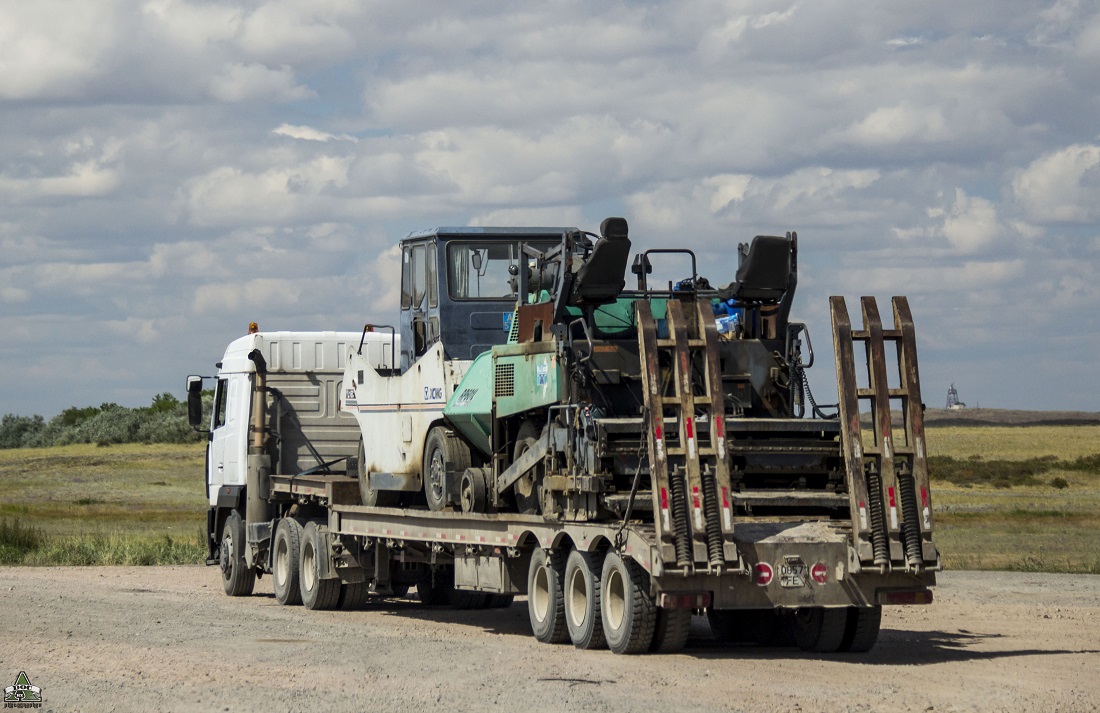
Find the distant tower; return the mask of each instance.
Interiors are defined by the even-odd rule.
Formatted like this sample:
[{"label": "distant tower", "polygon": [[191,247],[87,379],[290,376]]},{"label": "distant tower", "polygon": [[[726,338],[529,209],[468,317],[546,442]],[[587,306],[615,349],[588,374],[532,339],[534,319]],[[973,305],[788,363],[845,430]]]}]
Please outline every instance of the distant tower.
[{"label": "distant tower", "polygon": [[954,383],[952,383],[949,388],[947,394],[946,409],[951,410],[957,410],[966,408],[966,404],[960,401]]}]

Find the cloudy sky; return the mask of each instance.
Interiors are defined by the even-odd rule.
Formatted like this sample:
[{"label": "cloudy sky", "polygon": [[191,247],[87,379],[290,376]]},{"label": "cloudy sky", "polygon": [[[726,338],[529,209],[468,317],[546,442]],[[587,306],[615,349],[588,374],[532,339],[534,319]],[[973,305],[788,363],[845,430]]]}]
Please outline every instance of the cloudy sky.
[{"label": "cloudy sky", "polygon": [[363,2],[356,0],[0,0],[0,413],[52,415],[73,405],[144,405],[161,390],[181,395],[186,373],[211,373],[226,344],[255,319],[266,329],[351,329],[396,318],[396,241],[412,230],[442,225],[576,225],[593,230],[607,214],[628,217],[636,247],[692,246],[713,283],[731,279],[736,244],[756,234],[799,231],[801,274],[795,316],[810,324],[819,358],[813,379],[820,401],[834,400],[827,295],[908,294],[916,316],[925,402],[940,407],[951,381],[971,406],[1100,411],[1100,6],[1095,0],[869,3],[848,0],[651,2]]}]

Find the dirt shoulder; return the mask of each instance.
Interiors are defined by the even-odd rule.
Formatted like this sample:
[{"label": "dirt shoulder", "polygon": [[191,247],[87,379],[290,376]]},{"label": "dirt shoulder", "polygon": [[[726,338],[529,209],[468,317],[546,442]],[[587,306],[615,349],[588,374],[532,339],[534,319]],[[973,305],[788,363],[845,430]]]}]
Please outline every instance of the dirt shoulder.
[{"label": "dirt shoulder", "polygon": [[410,601],[389,601],[359,612],[315,612],[276,604],[266,577],[250,599],[224,597],[214,569],[190,566],[137,568],[0,568],[1,688],[12,684],[21,670],[43,691],[44,711],[187,711],[424,710],[729,711],[1092,711],[1100,709],[1100,576],[946,572],[931,607],[887,609],[878,646],[868,654],[824,657],[791,650],[716,646],[703,619],[697,617],[687,651],[673,656],[626,657],[539,644],[529,634],[525,601],[505,610],[470,612],[424,608]]}]

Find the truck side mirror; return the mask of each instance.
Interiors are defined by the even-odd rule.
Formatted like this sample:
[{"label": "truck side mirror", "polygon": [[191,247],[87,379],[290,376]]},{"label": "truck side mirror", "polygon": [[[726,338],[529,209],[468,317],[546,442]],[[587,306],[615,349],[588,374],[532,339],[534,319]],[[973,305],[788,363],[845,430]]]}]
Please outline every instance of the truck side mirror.
[{"label": "truck side mirror", "polygon": [[196,430],[200,430],[203,424],[202,413],[202,398],[203,376],[192,375],[187,378],[186,386],[187,392],[188,420],[191,427]]}]

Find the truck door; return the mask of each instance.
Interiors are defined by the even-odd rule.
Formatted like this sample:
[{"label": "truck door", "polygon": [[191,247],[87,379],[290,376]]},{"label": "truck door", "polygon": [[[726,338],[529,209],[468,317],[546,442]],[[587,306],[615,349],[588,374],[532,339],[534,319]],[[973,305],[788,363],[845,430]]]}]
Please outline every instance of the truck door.
[{"label": "truck door", "polygon": [[429,349],[440,338],[439,315],[439,293],[437,263],[437,248],[435,242],[410,244],[403,247],[401,305],[402,314],[401,325],[401,370],[405,370]]},{"label": "truck door", "polygon": [[241,471],[242,456],[245,442],[248,419],[247,414],[250,403],[250,377],[246,374],[232,374],[219,378],[216,388],[209,449],[208,496],[212,505],[216,503],[218,488],[223,485],[244,485],[244,477]]}]

